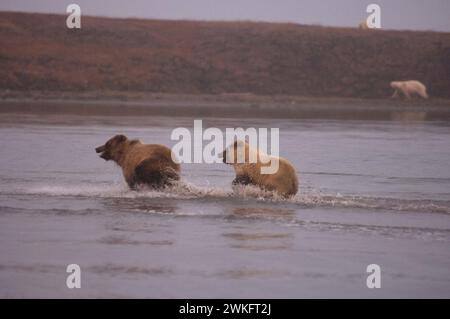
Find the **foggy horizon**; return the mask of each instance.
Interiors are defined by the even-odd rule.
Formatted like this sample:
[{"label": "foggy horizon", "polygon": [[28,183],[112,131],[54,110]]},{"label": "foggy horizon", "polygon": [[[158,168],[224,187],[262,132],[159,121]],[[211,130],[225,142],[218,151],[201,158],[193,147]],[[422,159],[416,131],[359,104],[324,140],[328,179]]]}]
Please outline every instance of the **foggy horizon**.
[{"label": "foggy horizon", "polygon": [[306,25],[316,25],[340,27],[355,27],[368,16],[366,9],[367,5],[371,3],[379,4],[381,8],[381,22],[384,29],[425,31],[426,30],[450,32],[450,20],[448,16],[450,9],[450,1],[436,0],[426,2],[418,0],[399,0],[394,2],[386,0],[372,1],[349,0],[337,1],[326,0],[318,1],[306,0],[302,1],[286,0],[279,2],[272,0],[248,0],[210,3],[212,2],[207,0],[193,0],[188,3],[181,0],[152,0],[148,1],[140,0],[124,3],[118,0],[105,1],[101,0],[93,1],[83,0],[63,2],[56,0],[42,0],[30,2],[25,0],[10,0],[0,2],[0,11],[7,11],[37,13],[49,13],[66,15],[66,7],[71,3],[76,3],[81,6],[82,15],[103,17],[174,20],[231,21],[251,21],[258,22],[291,23]]}]

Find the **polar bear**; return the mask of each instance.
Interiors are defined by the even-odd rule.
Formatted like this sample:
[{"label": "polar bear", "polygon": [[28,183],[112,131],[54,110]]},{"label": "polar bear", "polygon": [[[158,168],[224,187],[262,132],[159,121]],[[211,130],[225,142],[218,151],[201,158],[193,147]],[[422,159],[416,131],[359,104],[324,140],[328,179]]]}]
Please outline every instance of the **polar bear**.
[{"label": "polar bear", "polygon": [[370,29],[367,23],[367,21],[365,21],[361,22],[358,26],[358,28],[362,30],[366,30]]},{"label": "polar bear", "polygon": [[[236,141],[235,143],[227,147],[221,155],[224,163],[232,165],[236,173],[236,177],[233,181],[233,185],[241,184],[242,185],[254,185],[266,190],[273,191],[286,198],[294,196],[298,190],[298,180],[297,173],[293,165],[286,159],[269,155],[243,141]],[[272,172],[265,172],[262,168],[270,168],[275,161],[277,168]]]},{"label": "polar bear", "polygon": [[392,98],[394,98],[398,97],[400,91],[407,99],[411,99],[412,96],[417,95],[425,99],[428,99],[427,89],[425,85],[422,83],[418,81],[414,80],[410,80],[408,81],[394,81],[390,83],[391,88],[395,90],[393,96],[392,94]]}]

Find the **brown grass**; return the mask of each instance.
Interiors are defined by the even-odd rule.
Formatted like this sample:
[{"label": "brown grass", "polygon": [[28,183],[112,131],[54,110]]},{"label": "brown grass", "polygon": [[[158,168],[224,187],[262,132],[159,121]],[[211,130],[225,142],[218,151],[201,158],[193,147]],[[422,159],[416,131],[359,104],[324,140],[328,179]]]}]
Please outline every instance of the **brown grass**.
[{"label": "brown grass", "polygon": [[282,24],[242,22],[212,22],[168,21],[82,17],[82,30],[70,30],[65,27],[66,16],[0,12],[0,89],[27,91],[33,90],[52,91],[119,91],[203,94],[234,93],[253,93],[263,95],[285,95],[339,97],[380,98],[390,95],[389,81],[415,78],[425,83],[432,97],[450,98],[450,33],[394,31],[377,31]]}]

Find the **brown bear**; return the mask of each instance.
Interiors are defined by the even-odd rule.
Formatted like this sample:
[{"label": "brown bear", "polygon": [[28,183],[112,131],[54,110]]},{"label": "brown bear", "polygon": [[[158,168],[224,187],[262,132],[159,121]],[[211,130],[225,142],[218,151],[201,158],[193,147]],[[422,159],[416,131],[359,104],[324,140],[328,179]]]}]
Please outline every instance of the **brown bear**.
[{"label": "brown bear", "polygon": [[[284,158],[271,156],[256,148],[251,147],[248,143],[241,141],[237,141],[225,149],[221,155],[224,163],[232,165],[236,173],[236,177],[231,184],[235,185],[239,184],[246,185],[255,185],[265,190],[274,191],[284,197],[290,197],[295,195],[298,191],[298,179],[296,171],[292,164]],[[277,163],[277,169],[270,173],[264,173],[264,168],[270,168],[273,163]]]},{"label": "brown bear", "polygon": [[100,157],[107,161],[112,160],[119,165],[122,169],[125,180],[131,189],[135,189],[139,185],[146,185],[152,188],[161,188],[172,184],[173,181],[179,180],[180,169],[180,165],[172,159],[172,153],[170,149],[163,145],[155,144],[143,144],[138,140],[129,140],[125,135],[116,135],[109,140],[103,145],[96,148],[96,152],[100,153]]}]

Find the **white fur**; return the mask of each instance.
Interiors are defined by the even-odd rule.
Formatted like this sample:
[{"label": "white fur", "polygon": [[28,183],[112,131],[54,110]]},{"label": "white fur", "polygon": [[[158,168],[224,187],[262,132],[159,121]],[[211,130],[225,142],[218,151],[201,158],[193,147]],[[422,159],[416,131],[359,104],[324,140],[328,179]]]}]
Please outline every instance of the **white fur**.
[{"label": "white fur", "polygon": [[360,29],[366,30],[369,29],[367,22],[368,21],[364,21],[362,22],[358,25],[359,30]]},{"label": "white fur", "polygon": [[[260,149],[259,149],[247,144],[246,142],[238,140],[237,143],[237,149],[236,147],[237,155],[237,163],[234,164],[244,164],[242,163],[251,164],[255,164],[258,162],[262,164],[261,168],[263,174],[272,174],[277,172],[279,167],[279,158],[267,154]],[[233,144],[229,146],[228,145],[226,154],[228,163],[234,163],[234,148]],[[242,168],[238,165],[235,165],[235,169],[239,170]],[[248,147],[247,161],[246,158],[246,146]],[[269,163],[271,165],[265,165]]]},{"label": "white fur", "polygon": [[394,81],[390,83],[391,88],[395,90],[393,95],[392,97],[394,98],[398,96],[399,92],[400,92],[408,99],[416,95],[426,99],[428,98],[427,90],[426,86],[422,83],[418,81],[414,80],[411,80],[407,81]]}]

